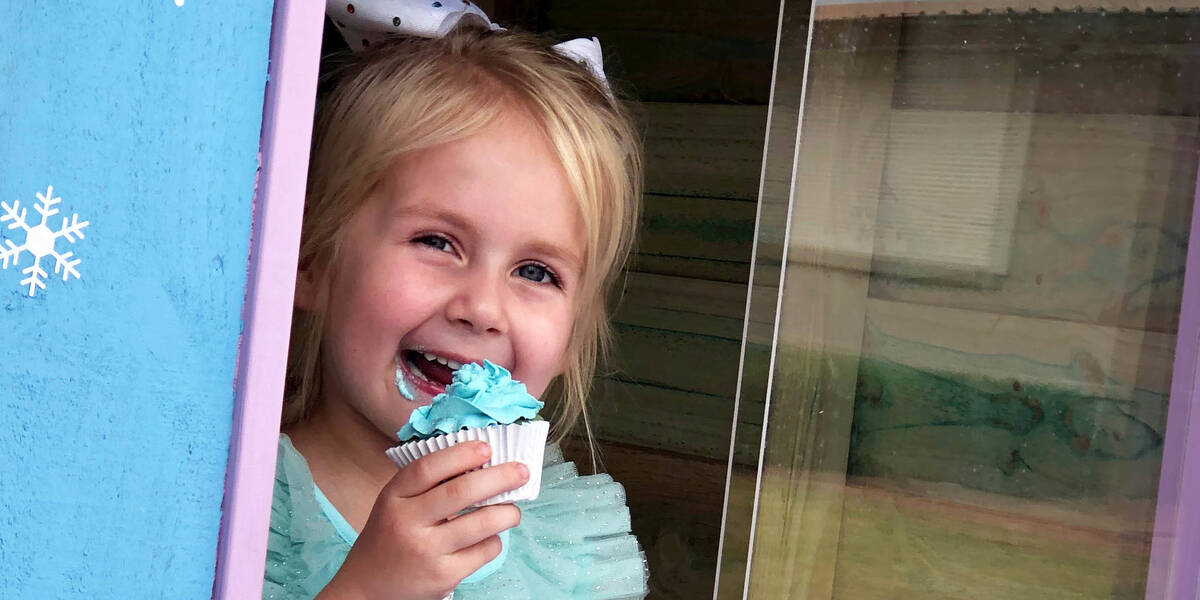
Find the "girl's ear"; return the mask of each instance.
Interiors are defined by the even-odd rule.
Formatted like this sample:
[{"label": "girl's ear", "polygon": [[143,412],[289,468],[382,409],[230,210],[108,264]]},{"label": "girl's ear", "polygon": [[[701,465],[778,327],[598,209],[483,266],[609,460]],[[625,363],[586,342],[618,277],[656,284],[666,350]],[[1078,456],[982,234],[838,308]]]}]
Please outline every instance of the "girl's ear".
[{"label": "girl's ear", "polygon": [[315,261],[310,261],[305,265],[301,266],[297,274],[294,304],[305,312],[311,313],[317,311],[322,283],[321,272],[314,266]]}]

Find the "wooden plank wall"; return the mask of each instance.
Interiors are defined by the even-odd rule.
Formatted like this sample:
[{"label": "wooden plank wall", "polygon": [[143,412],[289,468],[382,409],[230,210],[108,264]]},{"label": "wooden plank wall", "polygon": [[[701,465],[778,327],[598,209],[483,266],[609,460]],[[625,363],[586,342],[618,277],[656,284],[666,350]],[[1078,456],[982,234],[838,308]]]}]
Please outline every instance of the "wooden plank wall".
[{"label": "wooden plank wall", "polygon": [[[616,352],[612,375],[597,379],[592,406],[607,470],[626,485],[638,535],[650,556],[655,597],[663,598],[696,598],[711,595],[729,446],[754,225],[756,191],[766,117],[766,107],[677,103],[645,103],[647,179],[642,233],[624,295],[615,316]],[[753,460],[758,448],[739,448],[743,460]]]}]

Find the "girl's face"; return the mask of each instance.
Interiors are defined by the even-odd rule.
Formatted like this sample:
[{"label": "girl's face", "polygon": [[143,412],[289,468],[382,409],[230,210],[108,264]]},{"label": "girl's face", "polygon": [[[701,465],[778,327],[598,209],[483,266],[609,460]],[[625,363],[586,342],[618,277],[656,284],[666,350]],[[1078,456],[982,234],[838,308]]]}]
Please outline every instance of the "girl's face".
[{"label": "girl's face", "polygon": [[[415,409],[443,390],[457,364],[487,360],[507,368],[537,397],[564,368],[584,258],[584,231],[578,209],[553,150],[530,120],[514,110],[503,117],[471,137],[406,155],[393,166],[342,233],[340,253],[334,265],[324,273],[302,272],[297,301],[304,310],[325,310],[323,354],[323,399],[328,408],[350,409],[392,439]],[[329,286],[325,307],[312,306],[319,285]],[[396,385],[397,369],[414,399],[402,397]]]}]

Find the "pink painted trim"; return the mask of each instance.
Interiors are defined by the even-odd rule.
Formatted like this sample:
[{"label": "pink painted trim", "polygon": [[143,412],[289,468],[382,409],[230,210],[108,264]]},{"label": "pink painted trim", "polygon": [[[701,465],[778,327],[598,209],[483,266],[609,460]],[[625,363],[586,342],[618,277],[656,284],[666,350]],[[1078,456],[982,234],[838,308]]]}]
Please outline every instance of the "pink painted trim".
[{"label": "pink painted trim", "polygon": [[267,85],[260,145],[263,157],[261,187],[256,194],[242,344],[239,355],[235,410],[213,595],[217,600],[242,600],[261,598],[289,335],[323,23],[323,0],[276,0],[274,9]]},{"label": "pink painted trim", "polygon": [[1196,398],[1200,397],[1200,380],[1196,376],[1200,362],[1200,171],[1198,171],[1185,268],[1180,318],[1169,403],[1150,563],[1147,580],[1145,600],[1197,600],[1197,574],[1200,569],[1200,410],[1194,410]]}]

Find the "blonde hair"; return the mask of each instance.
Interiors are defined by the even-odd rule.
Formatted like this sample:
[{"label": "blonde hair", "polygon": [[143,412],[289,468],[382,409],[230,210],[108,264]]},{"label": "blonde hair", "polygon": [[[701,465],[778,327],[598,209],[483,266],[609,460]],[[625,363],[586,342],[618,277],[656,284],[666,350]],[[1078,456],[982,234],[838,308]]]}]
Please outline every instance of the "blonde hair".
[{"label": "blonde hair", "polygon": [[[337,257],[341,231],[393,163],[404,154],[467,137],[487,126],[506,110],[520,110],[536,123],[557,155],[578,205],[587,236],[584,276],[579,289],[577,313],[568,344],[566,366],[547,394],[556,440],[560,440],[582,419],[589,442],[592,436],[585,405],[597,363],[607,355],[611,334],[608,318],[608,291],[614,286],[632,247],[639,213],[642,168],[639,139],[626,108],[584,67],[554,52],[544,40],[529,34],[460,27],[440,39],[398,38],[371,49],[338,68],[336,85],[318,110],[299,255],[300,269],[329,266]],[[283,425],[294,424],[311,414],[321,394],[322,313],[295,311],[288,363],[288,389],[283,411]],[[326,298],[316,298],[315,306],[323,306]]]}]

